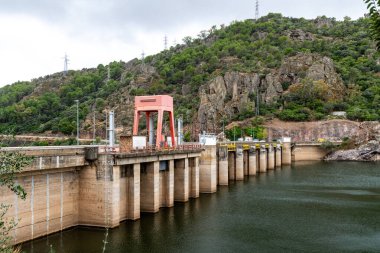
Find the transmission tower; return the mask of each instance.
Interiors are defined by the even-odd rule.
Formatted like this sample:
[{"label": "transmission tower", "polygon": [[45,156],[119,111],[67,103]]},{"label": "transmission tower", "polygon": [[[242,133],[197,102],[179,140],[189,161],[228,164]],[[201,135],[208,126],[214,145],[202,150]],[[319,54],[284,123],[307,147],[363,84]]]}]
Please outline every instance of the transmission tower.
[{"label": "transmission tower", "polygon": [[165,35],[164,40],[164,50],[167,50],[168,40],[167,35]]},{"label": "transmission tower", "polygon": [[145,67],[145,61],[144,63],[145,59],[145,53],[146,52],[142,51],[141,56],[141,63],[142,61],[141,66]]},{"label": "transmission tower", "polygon": [[65,52],[65,55],[63,59],[64,59],[64,76],[66,76],[68,71],[68,64],[69,60],[67,55]]},{"label": "transmission tower", "polygon": [[255,9],[255,20],[258,20],[259,16],[259,0],[256,0]]},{"label": "transmission tower", "polygon": [[145,56],[144,50],[143,52],[142,50],[141,57],[142,62],[144,62]]}]

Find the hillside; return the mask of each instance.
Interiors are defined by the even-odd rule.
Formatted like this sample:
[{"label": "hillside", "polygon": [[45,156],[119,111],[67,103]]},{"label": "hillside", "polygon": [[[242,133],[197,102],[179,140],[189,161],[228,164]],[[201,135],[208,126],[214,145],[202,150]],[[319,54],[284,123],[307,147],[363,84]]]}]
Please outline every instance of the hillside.
[{"label": "hillside", "polygon": [[70,71],[66,77],[61,73],[35,79],[30,82],[19,82],[0,89],[0,133],[31,133],[74,134],[76,125],[76,107],[75,100],[79,99],[82,137],[91,136],[93,117],[95,117],[97,136],[105,137],[105,110],[114,109],[119,133],[129,131],[132,125],[133,99],[134,95],[159,94],[170,94],[175,97],[175,115],[182,115],[186,128],[194,134],[202,130],[214,132],[220,131],[222,125],[238,120],[254,117],[258,100],[260,114],[271,118],[275,117],[288,121],[308,121],[325,119],[333,111],[346,111],[348,119],[363,121],[380,120],[380,54],[375,48],[375,43],[371,40],[368,30],[369,20],[364,18],[354,21],[347,18],[343,21],[322,17],[312,20],[283,17],[279,14],[270,14],[257,20],[236,21],[227,26],[213,27],[207,31],[202,31],[197,38],[184,37],[183,43],[154,55],[146,57],[143,61],[135,59],[127,63],[114,61],[107,66],[100,65],[96,68]]}]

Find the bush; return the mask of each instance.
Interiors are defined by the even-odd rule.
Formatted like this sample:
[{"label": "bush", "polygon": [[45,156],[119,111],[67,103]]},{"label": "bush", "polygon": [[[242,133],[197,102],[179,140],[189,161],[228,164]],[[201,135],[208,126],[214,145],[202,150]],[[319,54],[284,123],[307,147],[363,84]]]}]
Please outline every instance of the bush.
[{"label": "bush", "polygon": [[330,152],[331,152],[337,149],[337,145],[336,145],[329,141],[326,141],[321,144],[321,148],[322,148],[327,151]]}]

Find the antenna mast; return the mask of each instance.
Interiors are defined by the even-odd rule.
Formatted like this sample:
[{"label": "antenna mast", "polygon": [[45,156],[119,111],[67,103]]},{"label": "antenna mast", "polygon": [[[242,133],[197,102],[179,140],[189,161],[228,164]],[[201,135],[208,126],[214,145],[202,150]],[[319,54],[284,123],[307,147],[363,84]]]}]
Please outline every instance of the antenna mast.
[{"label": "antenna mast", "polygon": [[259,18],[259,0],[256,0],[255,11],[255,20],[258,20]]}]

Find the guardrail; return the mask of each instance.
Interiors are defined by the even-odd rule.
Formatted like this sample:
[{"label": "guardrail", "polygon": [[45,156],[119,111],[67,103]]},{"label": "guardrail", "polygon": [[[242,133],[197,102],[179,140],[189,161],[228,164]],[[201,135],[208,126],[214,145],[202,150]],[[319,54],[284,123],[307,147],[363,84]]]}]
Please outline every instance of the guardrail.
[{"label": "guardrail", "polygon": [[236,143],[221,143],[217,145],[220,147],[228,148],[226,149],[231,152],[237,150],[237,145],[241,145],[242,149],[246,151],[249,150],[250,150],[251,147],[255,147],[258,150],[264,147],[267,149],[272,145],[273,148],[282,147],[283,147],[283,144],[281,143],[259,143],[255,142],[255,143],[246,144]]},{"label": "guardrail", "polygon": [[199,150],[203,148],[203,145],[199,144],[187,144],[183,145],[178,145],[174,147],[156,147],[155,145],[147,146],[143,148],[133,149],[122,151],[124,150],[119,151],[122,153],[127,153],[125,152],[132,153],[151,153],[165,151],[169,152],[172,151],[192,151]]}]

